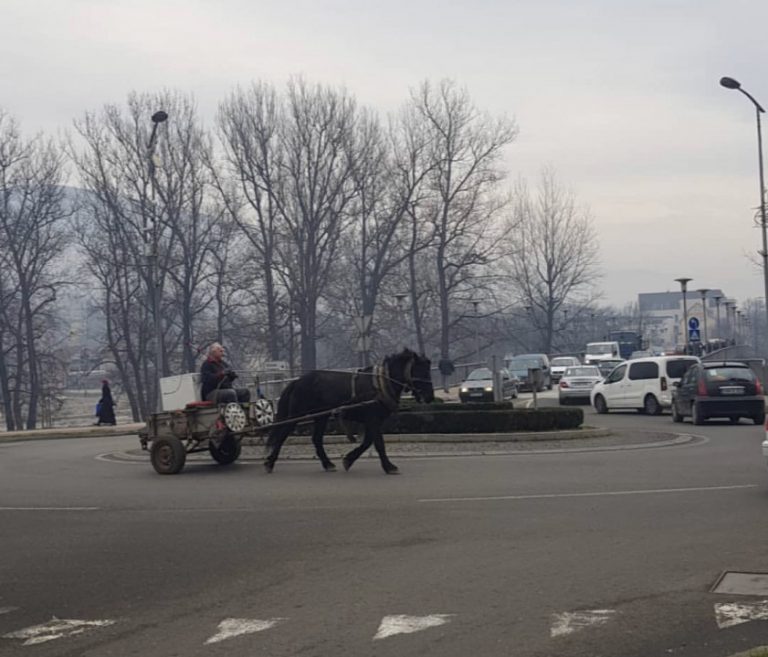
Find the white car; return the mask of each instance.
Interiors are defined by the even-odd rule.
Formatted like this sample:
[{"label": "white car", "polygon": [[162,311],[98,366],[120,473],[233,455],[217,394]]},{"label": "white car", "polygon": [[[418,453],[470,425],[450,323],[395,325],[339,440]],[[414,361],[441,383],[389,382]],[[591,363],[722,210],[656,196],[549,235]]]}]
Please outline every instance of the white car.
[{"label": "white car", "polygon": [[595,385],[591,392],[591,403],[598,413],[606,413],[610,410],[624,410],[635,409],[652,415],[656,415],[671,407],[673,384],[680,380],[690,366],[701,361],[697,358],[690,356],[661,356],[628,361],[619,365],[601,382]]},{"label": "white car", "polygon": [[559,381],[568,367],[578,366],[582,364],[577,357],[561,356],[559,357],[554,357],[550,362],[550,372],[552,381],[555,382]]}]

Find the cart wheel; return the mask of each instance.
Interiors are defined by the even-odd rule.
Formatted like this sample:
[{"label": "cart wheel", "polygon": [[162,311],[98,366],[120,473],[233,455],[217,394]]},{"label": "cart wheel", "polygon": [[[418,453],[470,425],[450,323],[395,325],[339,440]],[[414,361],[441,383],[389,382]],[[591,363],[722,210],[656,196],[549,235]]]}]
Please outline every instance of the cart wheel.
[{"label": "cart wheel", "polygon": [[160,438],[153,441],[150,455],[152,464],[155,470],[159,474],[177,474],[183,469],[186,459],[186,451],[181,441],[175,437],[169,437],[167,438]]},{"label": "cart wheel", "polygon": [[266,399],[258,399],[251,404],[251,415],[253,419],[258,426],[264,426],[270,424],[274,421],[274,411],[271,402]]},{"label": "cart wheel", "polygon": [[233,402],[227,404],[224,408],[222,415],[227,428],[232,431],[241,431],[246,427],[247,419],[242,407],[237,403]]},{"label": "cart wheel", "polygon": [[241,452],[241,442],[234,436],[228,433],[221,441],[209,440],[209,451],[213,459],[222,465],[228,465],[237,460]]}]

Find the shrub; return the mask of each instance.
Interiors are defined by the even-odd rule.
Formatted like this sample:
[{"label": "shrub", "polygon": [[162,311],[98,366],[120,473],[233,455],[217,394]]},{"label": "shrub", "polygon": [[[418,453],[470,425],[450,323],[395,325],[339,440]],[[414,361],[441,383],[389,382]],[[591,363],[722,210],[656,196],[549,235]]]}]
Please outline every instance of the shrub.
[{"label": "shrub", "polygon": [[[386,420],[383,427],[383,433],[443,433],[447,434],[466,433],[499,433],[544,431],[576,429],[582,425],[584,417],[583,410],[579,408],[563,408],[555,407],[536,409],[513,409],[510,404],[474,404],[470,407],[444,404],[436,407],[424,406],[403,409]],[[487,409],[480,406],[492,407]]]}]

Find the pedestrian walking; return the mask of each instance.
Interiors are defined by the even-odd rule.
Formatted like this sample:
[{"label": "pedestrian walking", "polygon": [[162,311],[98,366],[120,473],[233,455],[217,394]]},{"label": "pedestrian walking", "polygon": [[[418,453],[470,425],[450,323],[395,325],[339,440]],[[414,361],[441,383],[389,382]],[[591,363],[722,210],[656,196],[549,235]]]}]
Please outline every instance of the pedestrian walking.
[{"label": "pedestrian walking", "polygon": [[96,426],[105,425],[116,425],[116,420],[114,410],[115,402],[114,402],[108,380],[102,380],[102,394],[100,399],[97,404],[96,411],[97,421],[95,424]]}]

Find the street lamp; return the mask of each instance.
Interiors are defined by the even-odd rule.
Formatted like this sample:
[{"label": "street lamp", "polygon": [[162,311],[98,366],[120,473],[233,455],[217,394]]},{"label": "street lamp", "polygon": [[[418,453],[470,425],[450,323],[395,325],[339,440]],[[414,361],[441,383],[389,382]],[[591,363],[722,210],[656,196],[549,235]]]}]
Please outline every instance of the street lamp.
[{"label": "street lamp", "polygon": [[720,302],[723,296],[719,295],[715,295],[714,298],[716,305],[716,330],[718,339],[722,338],[721,332],[720,319]]},{"label": "street lamp", "polygon": [[708,342],[707,315],[706,300],[706,295],[709,291],[709,289],[704,288],[696,290],[700,293],[702,300],[703,326],[703,334],[702,336],[704,345],[706,349]]},{"label": "street lamp", "polygon": [[167,121],[168,115],[165,111],[161,110],[154,113],[151,117],[153,124],[147,148],[147,152],[152,198],[152,237],[150,250],[147,255],[149,268],[148,275],[148,282],[150,290],[153,311],[157,384],[156,411],[162,410],[162,395],[159,379],[164,375],[164,353],[162,335],[162,326],[160,310],[160,277],[158,273],[158,247],[159,235],[156,202],[156,193],[157,189],[155,151],[157,132],[159,124]]},{"label": "street lamp", "polygon": [[[760,205],[760,213],[761,217],[760,221],[762,237],[762,250],[760,253],[763,263],[764,287],[765,298],[768,302],[768,241],[766,207],[764,173],[761,125],[761,114],[766,112],[754,97],[742,88],[740,82],[730,77],[722,77],[719,84],[728,89],[737,90],[747,97],[753,104],[755,108],[757,129],[758,150]],[[768,303],[766,303],[766,320],[768,323]]]},{"label": "street lamp", "polygon": [[479,365],[480,362],[480,352],[479,333],[478,310],[480,302],[479,300],[470,300],[474,308],[475,326],[475,339],[476,361]]},{"label": "street lamp", "polygon": [[686,354],[690,353],[689,345],[688,322],[687,299],[687,284],[693,279],[685,277],[673,279],[680,284],[683,300],[684,324],[685,352]]}]

